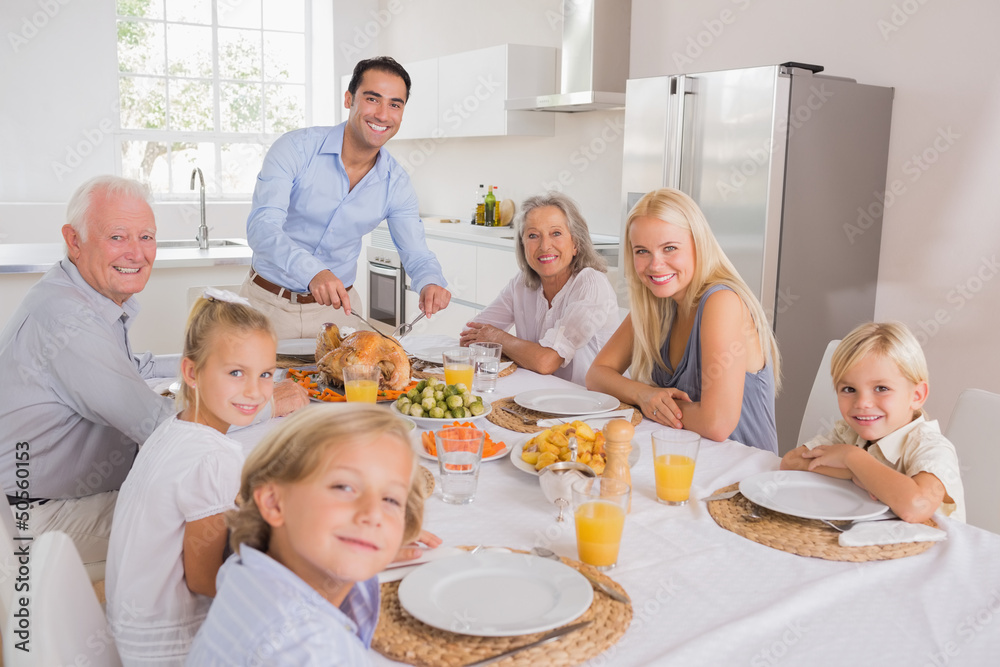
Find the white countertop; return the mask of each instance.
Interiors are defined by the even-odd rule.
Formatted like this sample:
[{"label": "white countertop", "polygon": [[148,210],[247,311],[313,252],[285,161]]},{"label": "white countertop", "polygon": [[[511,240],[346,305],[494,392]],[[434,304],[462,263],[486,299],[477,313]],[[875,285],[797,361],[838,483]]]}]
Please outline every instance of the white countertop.
[{"label": "white countertop", "polygon": [[[457,223],[447,223],[441,222],[442,216],[422,216],[425,228],[425,234],[429,237],[453,241],[511,249],[515,247],[513,226],[497,227],[483,227],[471,225],[467,220]],[[617,247],[619,243],[618,237],[599,234],[591,234],[591,239],[596,247],[609,246]]]},{"label": "white countertop", "polygon": [[[155,269],[167,269],[227,265],[250,265],[252,252],[244,239],[226,239],[240,245],[220,246],[202,250],[196,248],[158,248],[154,265]],[[29,243],[25,244],[0,244],[0,274],[13,273],[44,273],[66,255],[66,246],[62,243]]]}]

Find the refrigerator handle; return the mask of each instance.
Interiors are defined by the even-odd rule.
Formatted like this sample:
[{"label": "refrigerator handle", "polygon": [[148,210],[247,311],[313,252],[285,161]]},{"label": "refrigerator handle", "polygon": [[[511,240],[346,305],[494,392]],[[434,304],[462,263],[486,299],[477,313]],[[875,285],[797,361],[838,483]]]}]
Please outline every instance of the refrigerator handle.
[{"label": "refrigerator handle", "polygon": [[684,136],[687,130],[685,126],[685,107],[687,95],[693,92],[692,82],[686,75],[678,75],[675,81],[676,88],[671,91],[675,96],[675,115],[676,121],[674,125],[673,149],[671,153],[671,158],[669,186],[675,189],[681,189],[682,160],[684,145]]}]

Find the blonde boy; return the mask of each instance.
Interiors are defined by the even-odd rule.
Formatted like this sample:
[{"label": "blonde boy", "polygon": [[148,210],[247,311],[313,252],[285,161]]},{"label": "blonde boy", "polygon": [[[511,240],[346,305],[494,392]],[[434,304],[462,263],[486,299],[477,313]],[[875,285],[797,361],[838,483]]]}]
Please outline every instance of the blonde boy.
[{"label": "blonde boy", "polygon": [[941,433],[936,421],[927,421],[922,408],[929,390],[926,360],[918,342],[904,324],[890,323],[866,323],[856,328],[841,341],[832,357],[831,370],[842,418],[829,434],[819,436],[786,454],[781,463],[782,469],[809,470],[830,476],[851,480],[888,506],[902,519],[909,522],[923,522],[938,510],[956,520],[965,521],[964,496],[955,447]]}]

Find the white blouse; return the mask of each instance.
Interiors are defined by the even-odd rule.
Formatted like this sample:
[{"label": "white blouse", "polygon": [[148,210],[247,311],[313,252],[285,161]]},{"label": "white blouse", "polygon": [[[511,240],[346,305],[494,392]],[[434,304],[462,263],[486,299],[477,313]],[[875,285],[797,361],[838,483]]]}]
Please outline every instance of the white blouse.
[{"label": "white blouse", "polygon": [[235,508],[244,456],[241,445],[208,426],[182,421],[175,416],[161,424],[151,435],[139,452],[118,497],[111,531],[106,570],[107,616],[125,666],[159,660],[156,664],[182,664],[212,601],[189,590],[183,573],[183,538],[186,524]]},{"label": "white blouse", "polygon": [[619,310],[614,289],[605,274],[592,268],[584,268],[573,276],[554,298],[550,307],[543,294],[541,286],[536,289],[527,288],[520,273],[512,279],[493,302],[474,318],[475,322],[492,325],[507,332],[513,324],[517,337],[555,350],[563,360],[562,367],[552,374],[580,385],[585,385],[585,376],[597,354],[620,324]]}]

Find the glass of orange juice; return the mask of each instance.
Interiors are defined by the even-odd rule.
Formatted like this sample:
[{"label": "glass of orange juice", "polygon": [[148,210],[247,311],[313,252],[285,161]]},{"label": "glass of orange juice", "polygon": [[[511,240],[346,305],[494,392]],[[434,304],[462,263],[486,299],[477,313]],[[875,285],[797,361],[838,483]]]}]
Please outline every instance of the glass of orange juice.
[{"label": "glass of orange juice", "polygon": [[609,570],[616,566],[631,489],[628,484],[618,479],[596,477],[579,480],[572,485],[572,489],[578,556],[581,561],[600,570]]},{"label": "glass of orange juice", "polygon": [[701,439],[699,434],[690,431],[678,429],[662,429],[652,433],[656,495],[659,502],[669,505],[684,505],[688,503],[696,461]]},{"label": "glass of orange juice", "polygon": [[345,391],[345,396],[348,402],[357,402],[376,403],[381,371],[379,367],[361,364],[345,366],[343,372]]},{"label": "glass of orange juice", "polygon": [[445,380],[446,384],[451,385],[462,383],[470,391],[472,390],[474,373],[470,350],[467,348],[457,348],[448,350],[443,353],[443,360]]}]

